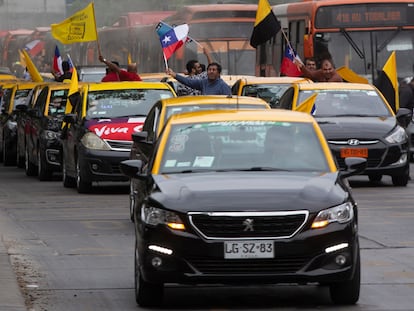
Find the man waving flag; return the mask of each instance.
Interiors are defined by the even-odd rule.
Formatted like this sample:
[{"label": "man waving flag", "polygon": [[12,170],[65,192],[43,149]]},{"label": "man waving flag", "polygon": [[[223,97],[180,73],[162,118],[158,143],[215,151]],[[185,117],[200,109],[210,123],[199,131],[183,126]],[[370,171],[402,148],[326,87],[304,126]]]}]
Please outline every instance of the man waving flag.
[{"label": "man waving flag", "polygon": [[263,44],[274,36],[280,31],[281,27],[280,23],[274,14],[268,0],[259,0],[258,6],[256,14],[256,18],[253,30],[250,41],[250,45],[255,48],[259,45]]}]

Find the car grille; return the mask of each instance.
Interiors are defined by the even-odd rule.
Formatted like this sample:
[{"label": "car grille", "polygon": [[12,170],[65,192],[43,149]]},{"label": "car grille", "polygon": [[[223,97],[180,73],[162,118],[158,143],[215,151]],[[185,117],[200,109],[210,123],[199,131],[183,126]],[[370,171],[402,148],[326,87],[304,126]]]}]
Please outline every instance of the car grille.
[{"label": "car grille", "polygon": [[295,257],[288,257],[269,259],[252,259],[234,260],[216,259],[194,258],[187,259],[192,266],[193,268],[204,274],[268,274],[293,273],[303,268],[310,258],[306,257]]},{"label": "car grille", "polygon": [[195,230],[201,234],[204,238],[211,239],[231,239],[266,238],[286,238],[291,237],[302,228],[308,217],[308,211],[295,211],[291,212],[238,212],[228,213],[224,212],[202,213],[189,213],[190,221]]},{"label": "car grille", "polygon": [[112,150],[121,151],[130,151],[132,145],[132,141],[127,141],[109,140],[105,140],[108,144]]}]

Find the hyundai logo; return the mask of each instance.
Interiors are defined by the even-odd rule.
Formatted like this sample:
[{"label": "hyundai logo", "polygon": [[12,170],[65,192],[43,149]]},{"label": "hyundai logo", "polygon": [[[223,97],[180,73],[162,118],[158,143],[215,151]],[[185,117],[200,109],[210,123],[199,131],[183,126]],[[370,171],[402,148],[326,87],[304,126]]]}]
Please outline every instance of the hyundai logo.
[{"label": "hyundai logo", "polygon": [[360,141],[357,139],[350,139],[347,141],[348,145],[355,146],[360,144]]},{"label": "hyundai logo", "polygon": [[245,219],[243,223],[243,224],[245,227],[243,231],[254,231],[253,224],[254,220],[252,219]]}]

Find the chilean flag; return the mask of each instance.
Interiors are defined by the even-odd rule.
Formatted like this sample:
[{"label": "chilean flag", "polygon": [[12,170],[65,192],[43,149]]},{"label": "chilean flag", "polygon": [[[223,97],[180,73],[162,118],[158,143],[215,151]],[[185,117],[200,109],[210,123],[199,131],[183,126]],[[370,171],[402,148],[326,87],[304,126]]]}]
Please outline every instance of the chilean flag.
[{"label": "chilean flag", "polygon": [[45,42],[41,40],[33,40],[25,45],[25,49],[31,56],[35,56],[41,52],[44,48],[45,46]]},{"label": "chilean flag", "polygon": [[159,36],[165,58],[168,60],[174,53],[177,50],[186,43],[189,30],[188,24],[183,24],[172,28],[165,33],[160,29],[156,29]]},{"label": "chilean flag", "polygon": [[285,50],[285,53],[283,58],[282,61],[280,69],[280,74],[285,76],[298,77],[303,75],[303,74],[296,64],[294,62],[295,59],[301,62],[300,58],[299,57],[293,48],[289,46],[287,46]]},{"label": "chilean flag", "polygon": [[56,44],[55,51],[53,61],[53,68],[54,72],[59,73],[62,75],[63,74],[62,63],[62,59],[57,45]]}]

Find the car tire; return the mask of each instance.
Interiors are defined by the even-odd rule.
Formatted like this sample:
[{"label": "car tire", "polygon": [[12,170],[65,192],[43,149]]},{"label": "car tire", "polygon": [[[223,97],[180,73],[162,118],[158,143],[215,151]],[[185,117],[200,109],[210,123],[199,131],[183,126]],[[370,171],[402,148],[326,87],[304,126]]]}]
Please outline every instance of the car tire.
[{"label": "car tire", "polygon": [[381,175],[369,175],[368,177],[370,182],[379,182],[381,181],[383,176]]},{"label": "car tire", "polygon": [[76,165],[76,185],[78,193],[90,193],[92,189],[92,182],[88,181],[85,181],[80,168],[79,158],[77,158]]},{"label": "car tire", "polygon": [[406,174],[400,175],[391,176],[393,185],[395,186],[399,186],[403,187],[407,186],[409,179],[409,174],[405,173]]},{"label": "car tire", "polygon": [[130,184],[129,202],[130,219],[133,223],[134,221],[134,215],[135,203],[135,199],[133,187],[133,182],[131,179]]},{"label": "car tire", "polygon": [[19,143],[17,143],[16,150],[16,166],[19,168],[24,168],[25,166],[25,162],[24,157],[22,157],[20,156],[21,152],[20,148]]},{"label": "car tire", "polygon": [[355,269],[353,277],[349,280],[342,282],[335,283],[330,285],[330,295],[331,299],[335,304],[340,305],[350,305],[354,304],[358,301],[360,292],[360,280],[361,276],[360,257],[360,252],[358,247],[358,251],[357,258],[355,264]]},{"label": "car tire", "polygon": [[37,172],[37,168],[34,164],[30,162],[29,153],[29,151],[27,147],[25,149],[25,172],[27,176],[36,176]]},{"label": "car tire", "polygon": [[63,161],[62,166],[62,174],[63,186],[66,188],[72,188],[76,187],[76,178],[74,178],[72,177],[67,175],[67,171],[65,163],[65,161]]},{"label": "car tire", "polygon": [[15,165],[15,158],[10,150],[9,145],[8,147],[4,138],[3,139],[3,162],[4,166],[10,166]]},{"label": "car tire", "polygon": [[37,167],[38,175],[38,179],[41,181],[46,181],[51,179],[52,175],[52,173],[51,172],[47,170],[47,167],[46,160],[44,152],[41,151],[40,147],[39,147],[37,155],[38,164]]},{"label": "car tire", "polygon": [[156,284],[150,283],[145,281],[140,274],[139,259],[138,261],[137,246],[135,249],[135,295],[137,304],[142,307],[152,307],[159,306],[161,303],[163,298],[164,288],[163,284]]}]

